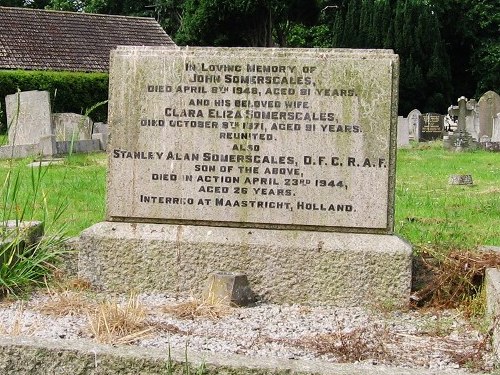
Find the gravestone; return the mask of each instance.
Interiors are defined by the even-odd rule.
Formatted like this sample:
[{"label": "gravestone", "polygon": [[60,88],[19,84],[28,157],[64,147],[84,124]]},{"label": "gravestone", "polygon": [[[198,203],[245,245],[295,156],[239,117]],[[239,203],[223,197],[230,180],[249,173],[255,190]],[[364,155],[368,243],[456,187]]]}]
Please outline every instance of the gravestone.
[{"label": "gravestone", "polygon": [[96,122],[93,126],[92,133],[92,139],[97,140],[100,142],[100,146],[102,150],[106,150],[107,145],[108,141],[108,125],[104,123],[100,122]]},{"label": "gravestone", "polygon": [[6,96],[5,100],[8,131],[9,145],[31,145],[40,143],[42,138],[52,136],[52,125],[50,99],[49,91],[26,91]]},{"label": "gravestone", "polygon": [[500,96],[493,91],[488,91],[481,97],[478,103],[479,131],[478,137],[487,136],[492,138],[493,134],[493,125],[495,116],[500,112]]},{"label": "gravestone", "polygon": [[91,138],[93,123],[91,119],[87,116],[74,113],[54,113],[52,117],[55,135],[57,141],[67,141],[90,140]]},{"label": "gravestone", "polygon": [[403,117],[404,116],[398,116],[398,120],[397,141],[397,146],[400,147],[405,147],[409,145],[409,124],[408,119]]},{"label": "gravestone", "polygon": [[471,136],[474,141],[478,141],[480,139],[479,132],[480,125],[480,120],[478,112],[478,104],[475,99],[471,99],[467,101],[466,106],[465,129]]},{"label": "gravestone", "polygon": [[421,124],[421,113],[418,109],[414,109],[408,114],[407,118],[409,123],[409,139],[411,140],[418,141],[418,137],[420,130],[419,131]]},{"label": "gravestone", "polygon": [[426,113],[421,116],[422,122],[420,129],[419,136],[419,141],[429,141],[433,140],[442,139],[444,127],[444,116],[436,113]]},{"label": "gravestone", "polygon": [[465,151],[477,148],[477,142],[475,142],[473,137],[467,130],[467,118],[472,117],[475,110],[475,101],[469,101],[463,96],[458,99],[458,106],[453,106],[448,109],[448,113],[450,116],[457,117],[457,129],[446,140],[443,144],[445,149],[457,151]]},{"label": "gravestone", "polygon": [[363,50],[200,48],[119,47],[111,55],[109,118],[110,138],[106,214],[107,222],[99,223],[81,233],[79,242],[81,275],[104,289],[123,291],[133,286],[149,290],[176,291],[201,291],[209,274],[217,271],[246,273],[254,291],[263,298],[276,302],[298,303],[309,302],[342,305],[368,305],[383,301],[405,306],[408,301],[411,278],[411,247],[393,234],[397,104],[398,58],[391,51]]}]

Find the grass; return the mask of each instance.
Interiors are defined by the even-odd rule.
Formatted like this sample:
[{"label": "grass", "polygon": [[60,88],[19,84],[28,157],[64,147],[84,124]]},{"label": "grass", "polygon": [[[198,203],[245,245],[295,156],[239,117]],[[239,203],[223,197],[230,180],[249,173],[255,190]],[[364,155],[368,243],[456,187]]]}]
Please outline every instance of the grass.
[{"label": "grass", "polygon": [[[493,245],[500,246],[500,154],[483,151],[456,153],[443,150],[440,142],[417,145],[410,149],[398,150],[396,196],[395,232],[414,245],[416,252],[432,251],[444,254],[458,250],[473,250],[482,245]],[[473,186],[459,185],[448,185],[448,177],[453,174],[471,174],[474,182]]]},{"label": "grass", "polygon": [[137,296],[131,295],[126,303],[121,304],[114,301],[107,300],[100,303],[93,312],[89,313],[88,317],[90,329],[95,339],[99,342],[113,344],[129,344],[151,333],[155,329],[146,322],[147,313],[145,309],[138,301]]},{"label": "grass", "polygon": [[[73,236],[95,223],[104,220],[106,158],[104,153],[96,153],[94,154],[74,154],[64,159],[64,164],[54,164],[42,167],[36,167],[43,170],[44,175],[40,183],[40,189],[44,195],[44,203],[49,207],[55,207],[66,206],[60,214],[59,221],[64,224],[68,236]],[[19,171],[19,181],[29,181],[33,169],[27,166],[34,159],[20,159],[13,161],[0,161],[0,181],[4,181],[8,173],[13,169]],[[32,193],[28,185],[19,186],[19,199],[27,199]],[[39,211],[34,213],[34,219],[42,219],[39,206],[27,208],[32,211]]]},{"label": "grass", "polygon": [[200,300],[193,298],[191,300],[171,306],[164,306],[163,311],[176,317],[182,319],[187,319],[206,318],[216,320],[228,315],[232,312],[232,308],[230,305],[223,303],[212,303],[209,301]]}]

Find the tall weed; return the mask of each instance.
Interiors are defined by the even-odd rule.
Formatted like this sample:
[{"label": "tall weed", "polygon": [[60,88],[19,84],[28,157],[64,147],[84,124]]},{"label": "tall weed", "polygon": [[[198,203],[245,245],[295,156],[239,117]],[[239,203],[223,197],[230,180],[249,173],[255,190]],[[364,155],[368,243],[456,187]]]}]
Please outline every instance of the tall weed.
[{"label": "tall weed", "polygon": [[[8,165],[8,169],[3,183],[0,189],[0,295],[12,294],[32,284],[43,283],[44,277],[49,275],[53,269],[58,257],[64,252],[64,226],[60,226],[58,222],[65,208],[64,202],[59,199],[57,206],[49,210],[47,202],[47,193],[43,188],[43,180],[48,170],[40,164],[37,168],[31,168],[27,182],[21,172],[22,165],[15,165],[11,157]],[[39,238],[34,238],[32,223],[35,217],[39,219],[42,226],[48,234],[44,235]]]}]

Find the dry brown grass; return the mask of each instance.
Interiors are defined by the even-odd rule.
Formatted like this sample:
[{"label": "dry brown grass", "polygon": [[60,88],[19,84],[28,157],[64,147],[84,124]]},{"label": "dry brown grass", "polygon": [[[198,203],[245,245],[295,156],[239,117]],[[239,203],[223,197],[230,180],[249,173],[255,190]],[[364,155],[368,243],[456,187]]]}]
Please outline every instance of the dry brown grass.
[{"label": "dry brown grass", "polygon": [[192,298],[191,300],[182,303],[166,306],[162,310],[166,313],[181,319],[193,319],[200,318],[219,319],[230,314],[234,308],[225,303],[217,303],[213,304],[205,301]]},{"label": "dry brown grass", "polygon": [[455,251],[442,258],[438,259],[427,253],[421,256],[419,261],[428,277],[423,287],[412,294],[412,299],[416,307],[454,308],[461,307],[467,315],[475,314],[474,299],[481,290],[483,283],[486,268],[496,267],[500,267],[500,253],[494,252],[483,252]]},{"label": "dry brown grass", "polygon": [[53,280],[49,285],[46,281],[46,289],[49,299],[38,307],[39,311],[45,314],[55,316],[75,315],[86,314],[95,308],[95,301],[86,294],[90,289],[90,284],[88,281],[78,278],[73,278],[71,279],[59,279]]},{"label": "dry brown grass", "polygon": [[315,352],[319,355],[325,355],[334,356],[339,362],[349,362],[360,361],[368,359],[381,360],[389,360],[390,354],[386,349],[385,344],[388,340],[387,331],[384,327],[376,325],[368,327],[359,327],[348,331],[344,330],[340,330],[330,333],[319,334],[298,340],[297,345]]},{"label": "dry brown grass", "polygon": [[88,317],[90,329],[95,339],[100,342],[111,344],[130,344],[152,333],[155,328],[151,326],[146,322],[147,313],[144,307],[138,301],[137,296],[131,295],[126,304],[120,304],[114,301],[105,301],[99,304],[92,312],[88,313]]},{"label": "dry brown grass", "polygon": [[95,308],[95,302],[81,292],[66,291],[64,292],[50,294],[50,299],[41,304],[37,309],[44,314],[54,316],[79,315],[87,313]]}]

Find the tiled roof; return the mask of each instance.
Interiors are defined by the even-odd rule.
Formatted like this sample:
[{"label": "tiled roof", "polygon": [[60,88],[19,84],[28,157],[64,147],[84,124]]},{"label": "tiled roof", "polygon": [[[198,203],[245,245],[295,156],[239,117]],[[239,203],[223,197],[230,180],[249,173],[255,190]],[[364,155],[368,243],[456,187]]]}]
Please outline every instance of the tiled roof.
[{"label": "tiled roof", "polygon": [[54,70],[94,72],[103,72],[108,71],[110,50],[119,45],[155,45],[176,45],[155,20],[151,18],[132,17],[66,12],[41,10],[22,8],[0,7],[0,69],[49,70]]}]

